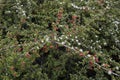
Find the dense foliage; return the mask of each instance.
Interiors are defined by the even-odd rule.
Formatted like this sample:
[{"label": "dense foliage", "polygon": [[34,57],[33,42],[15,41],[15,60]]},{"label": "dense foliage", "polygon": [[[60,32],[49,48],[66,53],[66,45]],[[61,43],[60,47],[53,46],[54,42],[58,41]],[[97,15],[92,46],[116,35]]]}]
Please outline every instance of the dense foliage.
[{"label": "dense foliage", "polygon": [[0,70],[0,80],[119,80],[120,78],[120,20],[120,5],[119,7],[120,1],[118,0],[6,0],[2,1],[0,0]]}]

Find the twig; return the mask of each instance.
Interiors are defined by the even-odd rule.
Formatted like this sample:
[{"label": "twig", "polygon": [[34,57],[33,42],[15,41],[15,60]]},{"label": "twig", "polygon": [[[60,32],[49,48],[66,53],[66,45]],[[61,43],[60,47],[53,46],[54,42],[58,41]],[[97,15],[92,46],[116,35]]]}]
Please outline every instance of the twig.
[{"label": "twig", "polygon": [[[72,50],[78,53],[79,52],[81,51],[76,51],[76,49],[70,47],[61,43],[57,42],[54,42],[60,45],[64,45],[63,46]],[[109,70],[104,67],[103,67],[97,63],[95,61],[94,64],[100,67],[104,70],[108,72]],[[120,77],[120,75],[112,71],[111,74],[115,75],[116,76]],[[86,55],[85,58],[88,58]]]}]

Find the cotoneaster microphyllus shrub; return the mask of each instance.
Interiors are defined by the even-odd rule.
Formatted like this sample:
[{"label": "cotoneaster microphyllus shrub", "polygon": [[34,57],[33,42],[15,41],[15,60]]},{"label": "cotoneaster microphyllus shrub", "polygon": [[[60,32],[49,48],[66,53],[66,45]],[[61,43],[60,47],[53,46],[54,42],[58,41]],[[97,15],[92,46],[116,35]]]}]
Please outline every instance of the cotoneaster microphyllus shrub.
[{"label": "cotoneaster microphyllus shrub", "polygon": [[110,0],[99,0],[97,1],[93,0],[89,1],[79,0],[81,1],[75,0],[32,0],[14,0],[16,1],[10,0],[6,0],[0,4],[0,70],[0,79],[5,80],[63,80],[118,80],[120,75],[119,70],[120,63],[119,65],[120,58],[119,53],[120,52],[119,47],[119,31],[120,33],[119,24],[119,1]]}]

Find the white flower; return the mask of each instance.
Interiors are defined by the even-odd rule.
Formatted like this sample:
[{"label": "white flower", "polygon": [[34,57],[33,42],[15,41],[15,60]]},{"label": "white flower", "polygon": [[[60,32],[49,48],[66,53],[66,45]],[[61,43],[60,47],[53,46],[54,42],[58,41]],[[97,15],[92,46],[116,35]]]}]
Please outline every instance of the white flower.
[{"label": "white flower", "polygon": [[97,44],[99,41],[96,41]]},{"label": "white flower", "polygon": [[74,41],[74,39],[71,40]]},{"label": "white flower", "polygon": [[116,69],[119,70],[119,68],[120,67],[116,66]]},{"label": "white flower", "polygon": [[85,40],[84,36],[82,39]]},{"label": "white flower", "polygon": [[69,46],[72,44],[68,43]]},{"label": "white flower", "polygon": [[81,45],[81,43],[78,43],[78,45]]},{"label": "white flower", "polygon": [[89,10],[92,8],[88,7],[88,11]]},{"label": "white flower", "polygon": [[84,5],[82,8],[83,9],[85,9]]},{"label": "white flower", "polygon": [[75,49],[78,49],[76,46]]},{"label": "white flower", "polygon": [[60,43],[63,45],[66,43],[64,42]]},{"label": "white flower", "polygon": [[83,50],[81,49],[78,51],[83,52]]},{"label": "white flower", "polygon": [[39,49],[38,45],[37,48],[38,49]]},{"label": "white flower", "polygon": [[46,39],[47,43],[49,41],[49,37],[47,37]]},{"label": "white flower", "polygon": [[63,4],[61,1],[60,4]]},{"label": "white flower", "polygon": [[118,41],[120,40],[115,40],[116,43],[120,42]]},{"label": "white flower", "polygon": [[41,40],[42,44],[44,41],[45,40]]},{"label": "white flower", "polygon": [[104,2],[108,3],[110,2],[106,1]]},{"label": "white flower", "polygon": [[67,35],[65,38],[68,39]]},{"label": "white flower", "polygon": [[75,41],[78,42],[78,40]]},{"label": "white flower", "polygon": [[21,11],[24,13],[25,13],[25,11]]},{"label": "white flower", "polygon": [[21,6],[23,6],[22,4]]},{"label": "white flower", "polygon": [[19,5],[19,3],[16,4]]},{"label": "white flower", "polygon": [[97,47],[102,48],[100,45]]},{"label": "white flower", "polygon": [[60,36],[62,37],[66,36],[64,35]]},{"label": "white flower", "polygon": [[109,70],[108,73],[110,76],[112,74],[112,70]]},{"label": "white flower", "polygon": [[4,13],[9,13],[7,14],[11,13],[11,11],[7,11]]},{"label": "white flower", "polygon": [[93,42],[93,40],[90,41]]},{"label": "white flower", "polygon": [[75,36],[76,39],[79,37]]},{"label": "white flower", "polygon": [[60,37],[61,40],[64,38]]},{"label": "white flower", "polygon": [[13,8],[17,8],[17,6],[13,6]]},{"label": "white flower", "polygon": [[90,48],[92,49],[94,47],[91,46]]},{"label": "white flower", "polygon": [[96,38],[99,36],[95,35]]},{"label": "white flower", "polygon": [[103,29],[99,28],[100,31]]},{"label": "white flower", "polygon": [[112,58],[108,59],[111,61],[112,61]]},{"label": "white flower", "polygon": [[25,12],[24,14],[23,12],[23,16],[26,16]]},{"label": "white flower", "polygon": [[106,9],[110,9],[109,5],[108,7],[107,5]]},{"label": "white flower", "polygon": [[18,12],[18,10],[15,11]]},{"label": "white flower", "polygon": [[113,34],[115,33],[110,33]]},{"label": "white flower", "polygon": [[64,2],[60,2],[60,4],[64,4]]},{"label": "white flower", "polygon": [[105,43],[104,41],[104,45],[107,45],[106,41]]},{"label": "white flower", "polygon": [[55,41],[57,39],[55,35],[54,37]]},{"label": "white flower", "polygon": [[91,57],[91,55],[89,54],[86,56]]},{"label": "white flower", "polygon": [[71,48],[72,49],[74,49],[73,45]]},{"label": "white flower", "polygon": [[95,57],[93,55],[93,60],[95,60]]},{"label": "white flower", "polygon": [[59,25],[59,27],[63,27],[63,25]]},{"label": "white flower", "polygon": [[95,7],[91,8],[94,9],[95,9]]}]

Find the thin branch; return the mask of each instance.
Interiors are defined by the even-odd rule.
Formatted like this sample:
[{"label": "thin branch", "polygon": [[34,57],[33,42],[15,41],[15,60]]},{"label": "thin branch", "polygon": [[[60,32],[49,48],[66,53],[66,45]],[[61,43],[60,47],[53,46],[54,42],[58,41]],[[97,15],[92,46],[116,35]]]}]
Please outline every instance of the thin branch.
[{"label": "thin branch", "polygon": [[[72,50],[76,52],[77,53],[81,51],[78,51],[75,49],[63,44],[58,42],[54,42],[60,45],[64,45],[63,46]],[[100,67],[104,70],[108,72],[109,70],[107,68],[103,67],[97,63],[95,61],[94,64]],[[115,75],[116,76],[120,77],[120,75],[112,71],[111,74]],[[85,58],[88,58],[86,55]]]}]

